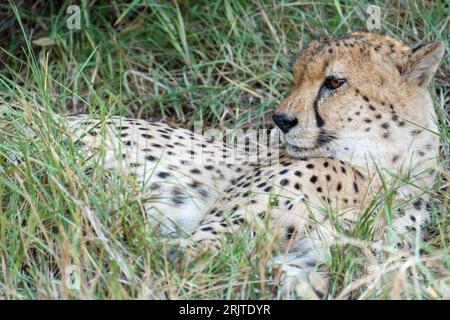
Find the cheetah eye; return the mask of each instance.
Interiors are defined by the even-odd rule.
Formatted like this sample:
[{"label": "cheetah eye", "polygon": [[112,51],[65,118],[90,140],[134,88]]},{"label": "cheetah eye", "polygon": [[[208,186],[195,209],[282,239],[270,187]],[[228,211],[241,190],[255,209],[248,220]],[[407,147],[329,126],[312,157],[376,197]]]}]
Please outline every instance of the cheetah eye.
[{"label": "cheetah eye", "polygon": [[344,83],[348,81],[344,79],[338,79],[334,77],[327,77],[324,84],[325,84],[325,87],[330,90],[335,90],[344,84]]}]

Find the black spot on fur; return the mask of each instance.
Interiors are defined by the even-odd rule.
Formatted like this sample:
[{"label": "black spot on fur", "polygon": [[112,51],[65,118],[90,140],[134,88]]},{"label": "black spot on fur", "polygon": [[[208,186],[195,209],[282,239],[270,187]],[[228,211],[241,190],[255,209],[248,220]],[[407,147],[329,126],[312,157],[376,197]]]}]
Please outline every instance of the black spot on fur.
[{"label": "black spot on fur", "polygon": [[291,239],[293,236],[296,230],[294,226],[290,226],[286,228],[286,237],[287,239]]},{"label": "black spot on fur", "polygon": [[244,192],[242,196],[244,197],[248,197],[251,193],[251,191],[246,191],[245,194]]},{"label": "black spot on fur", "polygon": [[164,179],[170,176],[171,175],[170,173],[161,171],[162,172],[158,172],[157,175],[159,178]]},{"label": "black spot on fur", "polygon": [[238,218],[236,218],[232,220],[232,223],[236,225],[239,225],[245,223],[245,219],[242,217]]},{"label": "black spot on fur", "polygon": [[262,188],[262,187],[266,186],[266,182],[263,182],[257,185],[258,188]]},{"label": "black spot on fur", "polygon": [[422,199],[420,198],[416,200],[413,203],[414,208],[418,210],[420,210],[422,207]]},{"label": "black spot on fur", "polygon": [[135,167],[134,168],[141,166],[141,164],[136,162],[132,162],[128,165],[131,167]]},{"label": "black spot on fur", "polygon": [[209,226],[205,227],[202,227],[201,230],[202,231],[206,232],[213,231],[213,228]]},{"label": "black spot on fur", "polygon": [[185,202],[183,196],[184,198],[184,193],[178,188],[174,188],[172,191],[172,196],[173,194],[172,200],[176,205],[180,205],[184,203]]}]

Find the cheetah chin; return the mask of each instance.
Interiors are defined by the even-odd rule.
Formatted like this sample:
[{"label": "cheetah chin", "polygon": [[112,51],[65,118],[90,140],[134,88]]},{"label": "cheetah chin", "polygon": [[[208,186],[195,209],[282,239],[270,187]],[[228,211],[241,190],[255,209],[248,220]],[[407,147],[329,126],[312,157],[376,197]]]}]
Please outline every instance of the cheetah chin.
[{"label": "cheetah chin", "polygon": [[292,158],[299,159],[325,157],[335,157],[336,153],[333,142],[336,142],[337,136],[324,129],[314,130],[303,129],[300,133],[291,134],[290,132],[281,135],[282,139],[286,147],[286,151]]},{"label": "cheetah chin", "polygon": [[314,147],[310,148],[306,147],[303,147],[304,143],[293,144],[286,141],[286,151],[289,156],[296,159],[320,158],[321,157],[336,157],[336,151],[334,151],[330,145]]}]

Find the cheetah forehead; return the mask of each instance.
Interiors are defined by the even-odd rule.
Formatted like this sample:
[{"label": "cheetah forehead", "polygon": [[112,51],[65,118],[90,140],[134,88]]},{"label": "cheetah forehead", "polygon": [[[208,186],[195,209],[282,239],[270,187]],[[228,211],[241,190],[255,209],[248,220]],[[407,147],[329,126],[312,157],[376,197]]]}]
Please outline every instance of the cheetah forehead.
[{"label": "cheetah forehead", "polygon": [[323,74],[329,64],[333,62],[338,62],[344,58],[346,59],[351,58],[353,63],[364,63],[369,61],[375,57],[384,61],[390,61],[392,66],[400,72],[406,65],[409,56],[412,52],[412,49],[404,43],[389,36],[360,32],[356,32],[341,36],[332,36],[324,37],[319,40],[312,41],[300,54],[294,65],[293,71],[295,81],[299,82],[306,72],[310,78],[318,77]]}]

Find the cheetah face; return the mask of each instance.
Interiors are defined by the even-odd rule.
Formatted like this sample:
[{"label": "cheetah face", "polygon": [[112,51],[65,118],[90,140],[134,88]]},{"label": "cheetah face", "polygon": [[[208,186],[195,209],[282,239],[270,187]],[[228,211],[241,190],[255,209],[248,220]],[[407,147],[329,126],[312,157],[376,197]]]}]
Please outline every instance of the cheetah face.
[{"label": "cheetah face", "polygon": [[435,72],[444,52],[443,46],[439,43],[432,43],[413,50],[404,44],[389,37],[363,33],[356,33],[345,36],[331,38],[321,42],[313,41],[301,54],[294,65],[292,90],[277,108],[273,117],[275,124],[283,131],[288,153],[294,158],[315,157],[334,157],[344,161],[354,162],[373,157],[383,161],[391,160],[396,157],[395,151],[400,152],[398,145],[407,145],[413,137],[413,122],[418,127],[432,128],[432,102],[426,88]]}]

